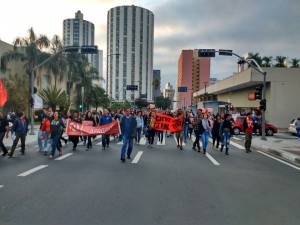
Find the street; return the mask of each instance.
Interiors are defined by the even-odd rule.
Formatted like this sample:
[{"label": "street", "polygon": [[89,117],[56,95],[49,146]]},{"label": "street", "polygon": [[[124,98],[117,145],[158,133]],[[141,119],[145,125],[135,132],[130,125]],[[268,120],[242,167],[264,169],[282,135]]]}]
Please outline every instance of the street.
[{"label": "street", "polygon": [[101,138],[94,139],[92,151],[85,151],[85,146],[79,145],[77,152],[72,150],[71,142],[62,148],[64,153],[62,158],[55,157],[60,160],[50,160],[37,151],[36,144],[30,144],[26,146],[26,154],[22,157],[18,150],[12,159],[0,158],[0,225],[33,225],[37,224],[49,225],[60,224],[69,225],[73,224],[134,225],[192,225],[205,224],[226,225],[281,224],[298,225],[300,220],[299,210],[300,204],[300,170],[279,162],[260,153],[254,149],[252,153],[247,154],[239,148],[230,144],[229,157],[222,153],[209,143],[206,155],[192,150],[192,140],[183,146],[184,150],[180,151],[176,146],[174,137],[165,138],[165,142],[157,144],[157,137],[153,148],[148,148],[144,141],[139,145],[134,145],[132,158],[124,163],[120,162],[120,150],[122,145],[115,140],[111,142],[110,149],[103,151],[100,144]]}]

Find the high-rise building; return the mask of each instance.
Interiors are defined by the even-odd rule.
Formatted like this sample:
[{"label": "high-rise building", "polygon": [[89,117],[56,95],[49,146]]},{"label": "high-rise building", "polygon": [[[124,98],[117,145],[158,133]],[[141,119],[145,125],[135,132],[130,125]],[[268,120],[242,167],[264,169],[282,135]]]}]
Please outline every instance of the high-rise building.
[{"label": "high-rise building", "polygon": [[[109,10],[107,16],[107,81],[106,85],[108,94],[114,99],[118,101],[128,100],[131,101],[143,95],[147,94],[147,100],[152,100],[153,96],[153,90],[152,86],[153,78],[153,50],[154,28],[154,16],[152,12],[146,9],[132,5],[130,6],[121,6],[115,7]],[[138,91],[132,91],[126,90],[127,85],[138,85]]]},{"label": "high-rise building", "polygon": [[196,104],[196,99],[192,97],[192,94],[202,89],[206,86],[209,86],[210,82],[210,63],[211,61],[209,57],[198,57],[198,50],[197,49],[193,50],[182,50],[178,62],[178,78],[177,83],[178,87],[186,87],[188,92],[176,92],[177,96],[176,98],[178,102],[177,106],[181,108],[187,108],[192,106],[190,105]]},{"label": "high-rise building", "polygon": [[164,89],[163,90],[163,97],[165,98],[169,98],[173,103],[174,98],[175,90],[174,91],[172,84],[171,86],[170,82],[167,82],[165,85]]},{"label": "high-rise building", "polygon": [[159,70],[153,70],[153,86],[152,84],[153,88],[153,98],[160,96],[161,96],[161,71]]},{"label": "high-rise building", "polygon": [[[65,19],[63,22],[63,43],[65,47],[69,46],[95,45],[94,41],[95,39],[95,28],[94,24],[90,22],[83,19],[83,14],[78,10],[75,14],[75,18],[73,19]],[[99,80],[101,81],[103,77],[103,51],[102,54],[87,54],[88,59],[89,63],[91,63],[92,66],[97,69],[99,77]],[[99,82],[100,86],[102,84]]]}]

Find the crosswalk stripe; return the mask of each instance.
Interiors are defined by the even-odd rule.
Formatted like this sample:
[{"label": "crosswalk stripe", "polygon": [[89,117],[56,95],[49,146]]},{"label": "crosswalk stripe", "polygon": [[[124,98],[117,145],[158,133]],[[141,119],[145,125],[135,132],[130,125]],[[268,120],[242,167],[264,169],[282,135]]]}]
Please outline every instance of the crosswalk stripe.
[{"label": "crosswalk stripe", "polygon": [[138,162],[140,159],[143,153],[143,151],[139,151],[132,162],[134,164],[138,163]]},{"label": "crosswalk stripe", "polygon": [[[179,145],[177,142],[177,140],[175,136],[175,133],[173,136],[175,140],[177,146],[178,145]],[[185,144],[183,140],[182,142],[182,146],[185,146]]]},{"label": "crosswalk stripe", "polygon": [[36,167],[32,169],[18,175],[19,176],[24,177],[29,175],[35,172],[44,168],[48,166],[49,165],[42,165],[37,167]]},{"label": "crosswalk stripe", "polygon": [[160,139],[157,139],[157,145],[165,145],[166,144],[165,141],[165,137],[166,139],[165,134],[164,132],[163,137],[163,141],[162,142],[158,140]]},{"label": "crosswalk stripe", "polygon": [[219,166],[221,165],[210,155],[210,154],[206,152],[205,156],[206,154],[206,156],[214,165]]},{"label": "crosswalk stripe", "polygon": [[72,153],[68,153],[55,159],[56,160],[61,160],[70,156],[74,154]]}]

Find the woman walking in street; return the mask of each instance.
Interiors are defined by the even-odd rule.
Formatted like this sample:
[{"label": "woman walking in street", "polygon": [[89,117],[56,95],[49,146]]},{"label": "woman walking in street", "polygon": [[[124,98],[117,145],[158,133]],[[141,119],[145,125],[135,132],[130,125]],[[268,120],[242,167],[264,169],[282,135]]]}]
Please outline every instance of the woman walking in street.
[{"label": "woman walking in street", "polygon": [[[82,123],[82,121],[80,117],[79,119],[78,112],[74,112],[73,116],[71,116],[70,110],[69,112],[68,110],[67,115],[71,121],[79,123]],[[69,136],[69,140],[73,143],[73,149],[71,150],[75,151],[78,143],[79,143],[79,136]]]},{"label": "woman walking in street", "polygon": [[216,148],[220,147],[219,146],[220,140],[221,138],[219,133],[221,121],[221,116],[219,115],[218,114],[214,122],[214,124],[212,130],[212,136],[213,142],[212,147],[214,147],[215,146],[215,142],[216,142]]},{"label": "woman walking in street", "polygon": [[205,114],[203,114],[203,117],[200,125],[200,129],[201,137],[203,148],[203,154],[206,154],[206,150],[207,146],[210,133],[210,121],[208,120],[208,116],[205,112]]},{"label": "woman walking in street", "polygon": [[59,152],[59,156],[62,156],[62,152],[61,148],[58,144],[58,143],[62,130],[66,128],[62,120],[62,119],[59,118],[59,114],[56,110],[51,118],[48,114],[47,116],[47,110],[43,110],[44,117],[48,118],[50,121],[50,137],[52,140],[52,150],[49,158],[52,159],[53,159],[55,154],[56,148],[57,148]]},{"label": "woman walking in street", "polygon": [[155,114],[152,110],[149,114],[149,116],[147,121],[147,125],[148,141],[148,147],[151,148],[153,147],[154,138],[155,134],[155,129],[153,129],[154,118]]},{"label": "woman walking in street", "polygon": [[[96,126],[96,124],[95,117],[93,116],[91,111],[88,111],[85,116],[85,120],[87,121],[91,121],[92,122],[92,126]],[[91,147],[92,149],[92,141],[91,141],[93,136],[87,136],[87,146],[86,151],[88,151]]]},{"label": "woman walking in street", "polygon": [[140,142],[142,130],[143,130],[144,122],[142,115],[142,111],[138,111],[137,114],[136,118],[137,124],[137,136],[136,134],[135,140],[136,144],[139,144]]},{"label": "woman walking in street", "polygon": [[224,147],[224,145],[226,149],[225,154],[228,155],[230,154],[228,153],[230,141],[231,135],[233,133],[232,122],[230,121],[231,117],[230,114],[225,114],[224,116],[224,120],[220,125],[220,135],[222,139],[222,143],[220,151],[222,152]]}]

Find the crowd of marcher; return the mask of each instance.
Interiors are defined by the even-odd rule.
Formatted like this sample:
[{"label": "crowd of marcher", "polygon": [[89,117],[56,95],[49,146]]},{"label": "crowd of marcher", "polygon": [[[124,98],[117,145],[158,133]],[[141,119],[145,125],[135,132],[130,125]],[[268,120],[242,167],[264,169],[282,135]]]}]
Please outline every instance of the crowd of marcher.
[{"label": "crowd of marcher", "polygon": [[[144,135],[147,140],[147,147],[152,149],[155,137],[162,143],[165,136],[168,137],[174,135],[178,149],[183,150],[183,144],[192,139],[192,134],[195,137],[192,146],[193,150],[206,154],[209,137],[212,137],[212,147],[218,149],[228,155],[230,140],[233,134],[234,120],[230,114],[213,114],[204,109],[198,109],[195,114],[190,110],[177,109],[174,113],[170,110],[151,109],[143,110],[134,110],[129,108],[112,111],[107,108],[102,111],[88,111],[84,114],[75,110],[72,114],[69,109],[66,114],[62,114],[57,111],[53,111],[51,107],[45,109],[40,109],[43,111],[38,116],[33,112],[34,119],[41,121],[40,127],[38,133],[38,145],[39,149],[45,156],[50,153],[49,158],[53,159],[57,150],[60,157],[62,154],[62,140],[66,144],[70,141],[73,145],[72,150],[76,151],[78,143],[82,141],[85,146],[87,151],[92,149],[92,140],[97,136],[71,136],[64,138],[63,134],[66,130],[66,123],[68,119],[75,122],[80,123],[84,121],[89,121],[91,126],[99,126],[108,124],[115,120],[119,120],[121,133],[113,135],[118,140],[123,142],[120,159],[124,162],[126,157],[130,160],[134,141],[137,146]],[[14,152],[20,139],[21,141],[21,154],[25,155],[25,141],[28,130],[28,121],[25,117],[24,111],[19,113],[11,128],[9,128],[7,119],[5,119],[2,111],[0,111],[0,146],[3,152],[2,156],[13,157]],[[154,118],[157,113],[166,115],[175,118],[182,118],[183,124],[180,130],[171,133],[167,130],[156,130],[154,126]],[[252,118],[252,114],[248,112],[247,117],[244,121],[245,137],[245,143],[246,153],[251,152],[251,146],[252,134],[255,128],[255,122]],[[109,149],[111,135],[107,134],[102,134],[102,150]],[[3,142],[4,137],[8,138],[10,131],[13,142],[9,153]],[[200,139],[202,143],[202,149],[201,151]]]}]

